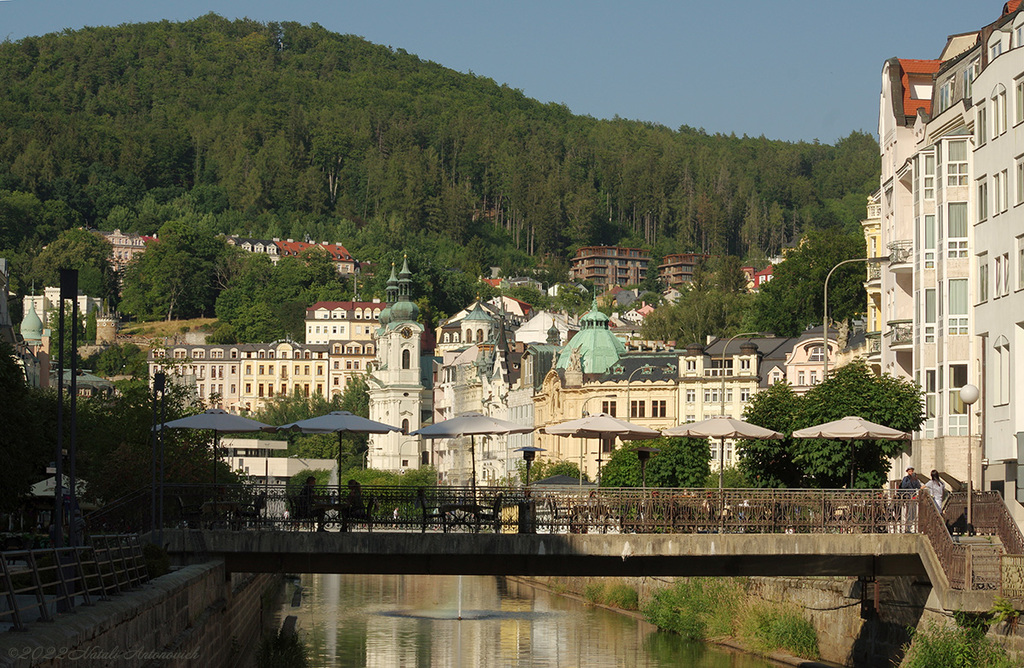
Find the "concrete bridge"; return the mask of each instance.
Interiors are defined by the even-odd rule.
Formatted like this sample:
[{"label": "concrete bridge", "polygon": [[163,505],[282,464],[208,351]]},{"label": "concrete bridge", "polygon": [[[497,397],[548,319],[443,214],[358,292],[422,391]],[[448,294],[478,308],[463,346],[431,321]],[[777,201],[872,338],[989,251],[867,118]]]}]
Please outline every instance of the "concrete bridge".
[{"label": "concrete bridge", "polygon": [[[659,490],[650,492],[607,490],[581,495],[533,495],[516,499],[485,491],[471,508],[462,500],[439,503],[407,489],[405,501],[373,489],[386,500],[385,512],[344,519],[342,505],[333,520],[325,516],[296,525],[269,512],[251,523],[223,521],[163,529],[163,541],[174,558],[183,561],[207,558],[223,559],[227,572],[279,572],[573,576],[846,576],[872,580],[882,577],[911,577],[931,584],[937,605],[948,610],[989,610],[996,593],[1024,600],[1024,555],[1024,540],[997,494],[975,494],[973,529],[987,537],[954,540],[949,529],[962,522],[964,499],[955,497],[942,516],[933,504],[873,491],[771,490]],[[458,522],[443,519],[456,510]]]}]

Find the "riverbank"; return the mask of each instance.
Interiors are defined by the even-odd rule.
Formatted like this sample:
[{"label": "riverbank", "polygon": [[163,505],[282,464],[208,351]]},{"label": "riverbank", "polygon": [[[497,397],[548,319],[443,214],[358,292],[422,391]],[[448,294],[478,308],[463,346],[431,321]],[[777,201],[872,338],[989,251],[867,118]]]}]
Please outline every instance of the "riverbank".
[{"label": "riverbank", "polygon": [[[544,577],[539,578],[517,577],[509,577],[508,579],[578,601],[585,604],[600,607],[633,618],[640,624],[652,630],[659,630],[658,626],[649,622],[640,610],[631,610],[595,601],[593,596],[588,596],[587,591],[595,579],[584,578]],[[817,659],[807,659],[779,650],[767,653],[759,651],[747,645],[734,636],[708,637],[703,641],[735,652],[761,657],[782,666],[792,666],[802,668],[844,668],[844,664]],[[652,587],[648,578],[640,578],[644,581],[637,589],[638,608],[649,601]],[[668,586],[666,581],[658,579],[659,587]],[[632,587],[637,584],[631,580],[623,582]],[[606,577],[597,580],[608,581]]]}]

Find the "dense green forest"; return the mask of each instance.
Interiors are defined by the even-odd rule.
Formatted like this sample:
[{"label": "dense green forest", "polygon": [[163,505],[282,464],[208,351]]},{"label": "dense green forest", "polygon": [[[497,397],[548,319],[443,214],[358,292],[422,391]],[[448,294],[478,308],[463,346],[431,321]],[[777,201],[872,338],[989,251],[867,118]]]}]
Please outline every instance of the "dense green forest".
[{"label": "dense green forest", "polygon": [[[164,226],[252,236],[340,241],[358,258],[387,266],[402,249],[437,273],[453,270],[475,277],[494,264],[514,273],[542,268],[557,278],[576,246],[626,243],[651,249],[653,256],[690,251],[736,256],[756,265],[811,228],[856,235],[867,193],[877,188],[878,152],[874,137],[856,131],[832,145],[708,134],[698,129],[575,115],[562,105],[542,104],[485,77],[458,73],[410,54],[310,25],[230,20],[211,14],[189,21],[88,28],[0,43],[0,244],[0,254],[14,259],[13,288],[23,293],[53,267],[32,267],[41,249],[66,229],[81,226],[154,234]],[[219,290],[215,261],[209,269],[210,293],[197,309],[210,316]],[[380,286],[364,285],[363,297]]]}]

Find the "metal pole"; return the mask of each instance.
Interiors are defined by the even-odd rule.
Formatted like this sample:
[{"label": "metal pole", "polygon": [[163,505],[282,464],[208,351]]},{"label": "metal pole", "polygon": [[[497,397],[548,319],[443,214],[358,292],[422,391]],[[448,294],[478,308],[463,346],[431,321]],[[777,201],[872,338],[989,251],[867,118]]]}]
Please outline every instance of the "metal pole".
[{"label": "metal pole", "polygon": [[79,324],[77,299],[78,291],[78,270],[71,269],[67,271],[68,290],[72,293],[72,317],[70,378],[70,410],[68,470],[69,474],[69,546],[75,546],[79,545],[78,526],[79,522],[75,522],[75,512],[78,508],[76,471],[77,449],[77,353],[78,349],[77,332]]},{"label": "metal pole", "polygon": [[[63,547],[62,534],[63,530],[62,525],[63,493],[62,485],[63,469],[63,393],[64,385],[63,381],[64,365],[64,337],[65,307],[63,297],[63,291],[61,289],[58,320],[58,372],[57,376],[58,388],[56,449],[55,462],[54,516],[51,522],[53,547]],[[63,280],[63,270],[60,276]]]},{"label": "metal pole", "polygon": [[824,282],[823,305],[823,372],[822,383],[827,378],[828,370],[828,353],[829,355],[828,340],[829,323],[828,318],[828,282],[833,272],[841,266],[854,262],[884,262],[889,260],[888,256],[868,258],[855,258],[842,261],[832,267],[828,273]]},{"label": "metal pole", "polygon": [[980,391],[976,386],[969,384],[960,388],[959,392],[960,400],[966,407],[968,428],[967,432],[967,487],[968,491],[967,500],[967,530],[969,534],[973,534],[973,516],[972,511],[973,489],[973,443],[971,417],[972,406],[980,398]]},{"label": "metal pole", "polygon": [[[164,436],[164,431],[162,428],[158,434],[159,450],[159,490],[158,531],[157,535],[158,545],[163,546],[164,505],[165,459]],[[166,423],[166,393],[165,374],[161,372],[155,375],[155,382],[159,382],[161,399],[161,424]]]},{"label": "metal pole", "polygon": [[722,378],[721,387],[720,408],[720,412],[723,417],[725,414],[725,400],[726,384],[725,365],[727,349],[732,342],[737,338],[745,336],[754,336],[764,334],[761,332],[748,332],[735,335],[728,340],[723,349],[721,357],[721,372]]}]

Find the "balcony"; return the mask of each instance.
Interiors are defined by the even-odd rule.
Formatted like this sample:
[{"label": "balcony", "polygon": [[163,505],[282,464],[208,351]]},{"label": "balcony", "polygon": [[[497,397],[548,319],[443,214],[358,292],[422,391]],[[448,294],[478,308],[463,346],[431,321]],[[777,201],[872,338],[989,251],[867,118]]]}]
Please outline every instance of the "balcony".
[{"label": "balcony", "polygon": [[882,332],[866,332],[866,357],[869,362],[880,362],[881,358],[881,354]]},{"label": "balcony", "polygon": [[889,266],[890,270],[896,273],[904,273],[913,271],[913,242],[908,240],[902,241],[893,241],[888,244],[888,248],[890,252],[890,259]]},{"label": "balcony", "polygon": [[881,284],[882,269],[880,264],[872,262],[868,262],[867,267],[867,279],[864,284],[865,289],[879,288]]},{"label": "balcony", "polygon": [[911,350],[913,346],[914,335],[913,324],[913,320],[894,320],[887,323],[890,329],[885,334],[889,339],[889,348],[894,351],[900,351]]}]

